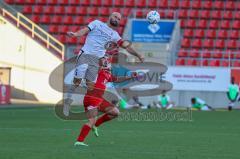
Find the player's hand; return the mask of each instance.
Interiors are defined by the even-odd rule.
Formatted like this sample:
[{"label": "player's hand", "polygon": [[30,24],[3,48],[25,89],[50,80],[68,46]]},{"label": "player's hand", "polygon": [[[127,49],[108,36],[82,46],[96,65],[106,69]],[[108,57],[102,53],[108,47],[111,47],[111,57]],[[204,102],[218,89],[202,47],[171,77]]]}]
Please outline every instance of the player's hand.
[{"label": "player's hand", "polygon": [[67,35],[71,37],[74,37],[75,35],[75,33],[73,32],[67,32]]}]

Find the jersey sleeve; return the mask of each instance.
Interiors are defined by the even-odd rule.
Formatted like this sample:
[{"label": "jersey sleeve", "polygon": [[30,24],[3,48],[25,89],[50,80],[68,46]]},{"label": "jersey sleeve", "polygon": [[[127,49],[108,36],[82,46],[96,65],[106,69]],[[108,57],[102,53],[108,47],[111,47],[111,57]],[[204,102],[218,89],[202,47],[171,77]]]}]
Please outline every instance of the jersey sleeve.
[{"label": "jersey sleeve", "polygon": [[118,44],[118,46],[121,42],[122,44],[122,39],[118,33],[116,31],[115,34],[113,36],[112,41]]},{"label": "jersey sleeve", "polygon": [[112,75],[110,75],[110,77],[108,81],[109,82],[113,82],[117,80],[117,77]]},{"label": "jersey sleeve", "polygon": [[97,26],[98,22],[99,21],[95,20],[91,22],[90,22],[87,27],[88,27],[91,32],[96,26]]}]

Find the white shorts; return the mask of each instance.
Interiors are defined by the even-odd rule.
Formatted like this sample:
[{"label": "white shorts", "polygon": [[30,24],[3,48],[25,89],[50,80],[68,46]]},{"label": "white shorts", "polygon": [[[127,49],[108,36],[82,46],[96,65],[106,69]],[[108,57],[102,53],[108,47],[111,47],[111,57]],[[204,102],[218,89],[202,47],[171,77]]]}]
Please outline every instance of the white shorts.
[{"label": "white shorts", "polygon": [[95,83],[97,79],[99,67],[99,57],[81,52],[78,56],[76,61],[76,65],[74,75],[75,78],[82,79],[86,79],[90,81]]}]

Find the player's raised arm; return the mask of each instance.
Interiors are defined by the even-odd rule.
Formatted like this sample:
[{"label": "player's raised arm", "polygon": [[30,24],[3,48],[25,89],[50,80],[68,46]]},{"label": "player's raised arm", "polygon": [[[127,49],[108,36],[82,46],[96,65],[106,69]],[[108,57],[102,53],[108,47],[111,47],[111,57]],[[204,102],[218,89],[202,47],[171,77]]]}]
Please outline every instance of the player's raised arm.
[{"label": "player's raised arm", "polygon": [[76,32],[67,32],[68,36],[73,37],[80,37],[85,35],[90,32],[90,31],[89,27],[85,27]]}]

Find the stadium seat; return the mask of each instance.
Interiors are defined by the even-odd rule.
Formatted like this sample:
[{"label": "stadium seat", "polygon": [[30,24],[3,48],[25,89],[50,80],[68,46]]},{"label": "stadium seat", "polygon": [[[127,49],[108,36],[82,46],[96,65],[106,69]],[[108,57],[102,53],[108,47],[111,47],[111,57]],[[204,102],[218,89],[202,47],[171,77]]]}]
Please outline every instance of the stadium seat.
[{"label": "stadium seat", "polygon": [[232,13],[232,11],[224,11],[223,14],[223,19],[232,19],[233,18]]},{"label": "stadium seat", "polygon": [[94,6],[101,6],[102,4],[102,0],[93,0],[95,1],[91,1],[91,5]]},{"label": "stadium seat", "polygon": [[225,41],[223,39],[219,39],[215,41],[215,47],[221,49],[225,48]]},{"label": "stadium seat", "polygon": [[190,46],[190,40],[186,38],[185,37],[182,41],[181,46],[185,48],[189,48]]},{"label": "stadium seat", "polygon": [[30,18],[33,22],[38,23],[40,22],[40,17],[37,15],[32,15]]},{"label": "stadium seat", "polygon": [[212,48],[213,46],[213,40],[211,39],[205,39],[203,42],[203,47],[208,48]]},{"label": "stadium seat", "polygon": [[69,15],[75,15],[77,13],[77,9],[76,6],[66,6],[65,9],[65,13]]},{"label": "stadium seat", "polygon": [[185,50],[184,49],[180,49],[179,54],[178,52],[178,57],[188,57],[188,52]]},{"label": "stadium seat", "polygon": [[59,32],[58,27],[57,25],[50,25],[48,29],[49,32],[52,33],[58,33]]},{"label": "stadium seat", "polygon": [[195,58],[199,58],[200,56],[199,51],[197,50],[191,50],[189,54],[189,57]]},{"label": "stadium seat", "polygon": [[42,15],[44,16],[41,16],[40,21],[41,23],[46,24],[50,23],[50,16],[46,15]]},{"label": "stadium seat", "polygon": [[25,0],[15,0],[15,4],[25,4]]},{"label": "stadium seat", "polygon": [[218,27],[219,24],[219,21],[217,20],[211,20],[209,23],[209,28],[214,29],[218,29],[219,25]]},{"label": "stadium seat", "polygon": [[58,3],[61,5],[68,5],[69,3],[69,1],[67,0],[58,0]]},{"label": "stadium seat", "polygon": [[230,67],[230,62],[227,60],[222,60],[221,62],[221,66],[226,67]]},{"label": "stadium seat", "polygon": [[220,27],[223,29],[229,29],[230,28],[230,24],[229,20],[222,20],[221,23]]},{"label": "stadium seat", "polygon": [[125,6],[124,5],[124,0],[115,0],[114,2],[114,6],[121,7]]},{"label": "stadium seat", "polygon": [[196,30],[195,31],[195,35],[194,36],[198,38],[203,38],[204,36],[204,30],[200,29]]},{"label": "stadium seat", "polygon": [[55,10],[54,6],[45,6],[44,9],[44,14],[54,14],[55,11],[54,8]]},{"label": "stadium seat", "polygon": [[202,53],[202,57],[205,58],[211,58],[211,54],[209,50],[203,50]]},{"label": "stadium seat", "polygon": [[180,26],[181,28],[185,28],[186,22],[185,20],[180,20]]},{"label": "stadium seat", "polygon": [[181,65],[185,65],[185,59],[181,58],[180,58],[176,60],[176,65],[183,66]]},{"label": "stadium seat", "polygon": [[126,25],[127,21],[127,18],[122,18],[120,22],[120,26],[122,26],[122,27]]},{"label": "stadium seat", "polygon": [[222,18],[221,11],[219,10],[213,10],[211,13],[211,18],[217,19],[221,19]]},{"label": "stadium seat", "polygon": [[102,16],[109,16],[110,14],[109,7],[102,7],[100,8],[99,9],[99,15]]},{"label": "stadium seat", "polygon": [[183,9],[178,12],[178,16],[179,18],[183,18],[184,19],[188,17],[187,12],[187,10]]},{"label": "stadium seat", "polygon": [[219,58],[219,59],[223,57],[223,55],[221,51],[222,50],[216,50],[211,53],[213,54],[212,57],[215,58]]},{"label": "stadium seat", "polygon": [[219,30],[218,33],[218,38],[222,38],[225,39],[229,36],[228,35],[226,30]]},{"label": "stadium seat", "polygon": [[140,7],[141,8],[146,7],[146,0],[139,0],[137,1],[136,2],[136,7]]},{"label": "stadium seat", "polygon": [[234,19],[236,20],[240,20],[240,12],[239,11],[235,11],[234,14]]},{"label": "stadium seat", "polygon": [[78,39],[75,37],[71,37],[73,38],[67,38],[67,43],[72,44],[77,44],[78,43]]},{"label": "stadium seat", "polygon": [[201,48],[202,47],[202,43],[201,39],[195,39],[192,41],[192,45],[191,46],[195,48]]},{"label": "stadium seat", "polygon": [[53,16],[51,22],[51,23],[56,24],[60,24],[62,21],[62,16],[58,15],[57,16]]},{"label": "stadium seat", "polygon": [[199,17],[205,19],[209,19],[210,15],[210,11],[208,10],[200,10],[199,13]]},{"label": "stadium seat", "polygon": [[169,3],[169,7],[172,9],[174,9],[178,8],[179,2],[179,0],[171,0]]},{"label": "stadium seat", "polygon": [[79,16],[75,17],[73,21],[74,21],[74,24],[81,25],[85,24],[84,23],[84,19],[83,16]]},{"label": "stadium seat", "polygon": [[235,53],[235,57],[236,59],[240,59],[240,52],[232,52]]},{"label": "stadium seat", "polygon": [[78,15],[82,15],[86,16],[87,10],[87,8],[85,7],[81,7],[77,9],[77,13]]},{"label": "stadium seat", "polygon": [[59,25],[58,31],[59,29],[59,33],[67,33],[68,31],[72,31],[69,27],[68,25],[61,25],[60,27]]},{"label": "stadium seat", "polygon": [[217,60],[211,60],[209,64],[209,66],[218,67],[220,66],[220,60],[216,59]]},{"label": "stadium seat", "polygon": [[125,6],[130,7],[134,7],[135,5],[135,1],[133,0],[128,0],[125,2]]},{"label": "stadium seat", "polygon": [[174,17],[174,11],[172,10],[167,10],[166,17],[169,19],[173,19]]},{"label": "stadium seat", "polygon": [[226,50],[225,55],[224,53],[223,58],[227,59],[231,58],[229,59],[233,59],[235,56],[234,57],[234,52],[233,52],[230,50]]},{"label": "stadium seat", "polygon": [[232,64],[233,67],[240,67],[240,61],[239,60],[235,60]]},{"label": "stadium seat", "polygon": [[97,16],[98,14],[98,7],[88,7],[88,15],[93,16]]},{"label": "stadium seat", "polygon": [[220,0],[216,1],[213,3],[213,8],[218,9],[224,9],[224,2],[222,1],[218,1]]},{"label": "stadium seat", "polygon": [[207,59],[203,59],[201,62],[201,65],[204,66],[208,66],[209,65],[209,61]]},{"label": "stadium seat", "polygon": [[190,1],[188,0],[184,0],[179,4],[181,8],[187,9],[190,8]]},{"label": "stadium seat", "polygon": [[139,18],[143,18],[144,17],[144,13],[142,12],[145,12],[141,9],[140,9],[136,11],[136,17]]},{"label": "stadium seat", "polygon": [[79,5],[80,1],[79,3],[79,0],[69,0],[69,5]]},{"label": "stadium seat", "polygon": [[64,6],[55,6],[54,9],[55,7],[54,11],[55,9],[55,14],[64,14],[65,12],[65,10]]},{"label": "stadium seat", "polygon": [[231,30],[229,34],[229,37],[233,39],[238,39],[240,35],[239,36],[239,31],[237,30]]},{"label": "stadium seat", "polygon": [[[127,8],[125,7],[121,9],[121,12],[124,17],[128,17],[128,16],[131,12],[131,8]],[[108,12],[109,14],[111,13],[109,12]]]},{"label": "stadium seat", "polygon": [[165,9],[168,7],[168,0],[160,0],[162,1],[158,1],[158,7]]},{"label": "stadium seat", "polygon": [[89,6],[91,4],[90,0],[81,0],[80,3],[82,5]]},{"label": "stadium seat", "polygon": [[185,29],[184,32],[183,36],[184,34],[184,37],[193,37],[193,30],[191,29]]},{"label": "stadium seat", "polygon": [[233,20],[232,28],[235,29],[239,30],[240,28],[240,20],[235,20],[234,22]]},{"label": "stadium seat", "polygon": [[68,24],[69,25],[73,24],[73,21],[72,16],[64,16],[63,18],[63,22],[62,20],[63,24]]},{"label": "stadium seat", "polygon": [[202,1],[202,8],[207,9],[211,9],[212,7],[212,1],[208,0],[204,1]]},{"label": "stadium seat", "polygon": [[157,0],[148,0],[148,2],[147,6],[151,8],[156,8],[157,6]]},{"label": "stadium seat", "polygon": [[216,36],[216,30],[210,29],[211,30],[207,30],[206,33],[206,37],[209,38],[215,38]]},{"label": "stadium seat", "polygon": [[15,3],[14,0],[5,0],[6,3],[10,4],[14,4]]},{"label": "stadium seat", "polygon": [[112,0],[102,0],[102,5],[105,6],[112,6]]},{"label": "stadium seat", "polygon": [[196,21],[193,19],[189,19],[186,24],[186,27],[191,28],[195,28],[196,26]]},{"label": "stadium seat", "polygon": [[227,48],[230,49],[236,49],[237,47],[237,42],[234,40],[228,40],[227,43]]},{"label": "stadium seat", "polygon": [[193,1],[192,2],[192,8],[196,9],[200,9],[201,7],[201,0],[195,0]]},{"label": "stadium seat", "polygon": [[57,5],[58,4],[58,0],[48,0],[48,2],[47,0],[48,4],[53,5]]},{"label": "stadium seat", "polygon": [[58,35],[56,38],[63,43],[66,43],[66,36],[64,35]]},{"label": "stadium seat", "polygon": [[187,59],[186,65],[193,66],[197,66],[198,65],[198,61],[195,59]]},{"label": "stadium seat", "polygon": [[24,6],[23,9],[23,11],[21,11],[25,14],[31,14],[32,12],[32,6]]},{"label": "stadium seat", "polygon": [[94,18],[96,17],[88,17],[84,19],[84,24],[88,24],[96,19]]},{"label": "stadium seat", "polygon": [[198,18],[199,17],[198,14],[198,10],[188,10],[188,17],[193,18]]},{"label": "stadium seat", "polygon": [[198,28],[204,29],[207,28],[207,20],[202,19],[198,21]]},{"label": "stadium seat", "polygon": [[47,4],[47,0],[37,0],[36,2],[37,4],[46,5]]},{"label": "stadium seat", "polygon": [[42,14],[43,12],[43,6],[35,6],[34,10],[33,8],[33,13],[38,14]]},{"label": "stadium seat", "polygon": [[234,10],[234,2],[232,1],[226,1],[225,6],[226,9],[230,10]]}]

